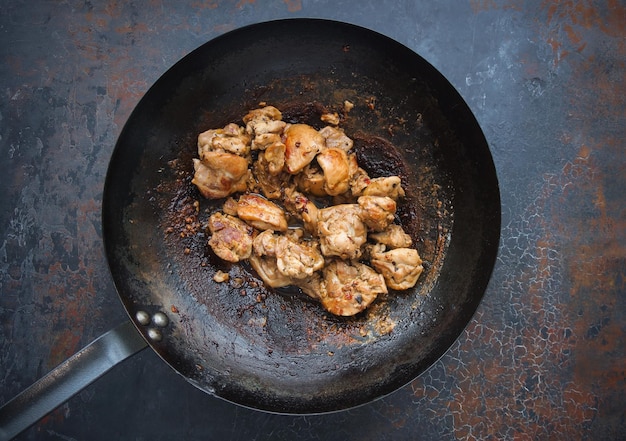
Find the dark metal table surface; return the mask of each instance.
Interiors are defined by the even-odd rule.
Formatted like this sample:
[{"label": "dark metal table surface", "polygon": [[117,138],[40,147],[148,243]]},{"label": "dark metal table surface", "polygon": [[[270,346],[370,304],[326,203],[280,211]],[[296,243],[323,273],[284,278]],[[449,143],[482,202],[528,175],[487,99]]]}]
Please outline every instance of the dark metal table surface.
[{"label": "dark metal table surface", "polygon": [[242,25],[279,18],[300,17],[330,18],[365,26],[394,38],[422,55],[444,74],[467,101],[485,132],[498,172],[502,197],[502,239],[494,274],[478,312],[458,341],[430,370],[394,394],[360,408],[321,416],[281,416],[245,409],[202,393],[181,378],[148,349],[118,366],[18,437],[22,439],[98,440],[191,439],[240,440],[563,439],[624,440],[626,429],[625,299],[626,295],[626,6],[623,2],[487,0],[407,1],[254,0],[138,1],[32,1],[1,1],[0,7],[0,405],[86,344],[127,318],[108,273],[102,242],[100,207],[106,169],[116,138],[135,104],[162,73],[184,55],[210,39]]}]

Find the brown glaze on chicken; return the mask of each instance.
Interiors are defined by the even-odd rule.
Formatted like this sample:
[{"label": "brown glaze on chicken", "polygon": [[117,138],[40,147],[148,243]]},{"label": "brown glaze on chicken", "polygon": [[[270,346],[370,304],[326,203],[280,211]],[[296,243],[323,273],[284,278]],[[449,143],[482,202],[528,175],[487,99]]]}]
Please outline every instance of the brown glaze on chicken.
[{"label": "brown glaze on chicken", "polygon": [[262,230],[286,231],[288,227],[288,223],[283,210],[279,206],[268,200],[258,195],[252,194],[244,194],[239,199],[237,206],[237,213],[238,217],[246,222],[253,227]]},{"label": "brown glaze on chicken", "polygon": [[215,151],[205,153],[202,160],[194,158],[193,160],[195,173],[192,182],[199,190],[204,197],[211,199],[217,199],[225,197],[237,192],[245,191],[247,188],[247,182],[249,174],[248,165],[248,161],[244,158],[235,154]]},{"label": "brown glaze on chicken", "polygon": [[251,255],[253,239],[255,232],[253,228],[238,218],[233,216],[217,212],[210,217],[208,226],[212,235],[208,243],[218,257],[229,262],[237,262],[249,258]]},{"label": "brown glaze on chicken", "polygon": [[[413,241],[398,222],[397,209],[405,195],[400,176],[369,176],[367,171],[359,166],[352,139],[339,127],[326,126],[319,130],[308,124],[298,123],[290,118],[288,123],[282,120],[282,113],[272,105],[249,111],[243,118],[244,126],[231,123],[219,129],[209,129],[198,135],[198,158],[193,159],[195,172],[192,182],[206,199],[224,199],[222,208],[209,216],[208,229],[211,235],[208,244],[218,258],[234,263],[247,260],[266,286],[273,288],[295,286],[334,315],[349,316],[363,312],[378,296],[387,294],[389,290],[405,290],[415,285],[423,269],[421,259],[416,249],[411,248]],[[330,125],[341,121],[332,119],[327,112],[321,120]],[[217,278],[228,282],[228,276]]]},{"label": "brown glaze on chicken", "polygon": [[391,224],[385,229],[379,232],[369,234],[369,238],[380,244],[384,245],[390,249],[399,248],[409,248],[412,244],[412,238],[403,230],[402,226],[395,224]]},{"label": "brown glaze on chicken", "polygon": [[383,277],[367,265],[354,261],[334,260],[323,269],[323,288],[319,294],[319,299],[325,309],[336,315],[347,316],[355,315],[369,306],[379,294],[387,294],[387,288]]},{"label": "brown glaze on chicken", "polygon": [[361,217],[361,208],[356,204],[342,204],[329,207],[319,210],[318,215],[317,231],[320,241],[321,252],[327,257],[336,256],[342,259],[356,259],[360,257],[362,252],[361,247],[367,242],[367,228]]},{"label": "brown glaze on chicken", "polygon": [[333,196],[341,195],[349,189],[350,175],[350,166],[346,152],[338,148],[327,148],[317,155],[316,159],[323,172],[323,188],[326,194]]},{"label": "brown glaze on chicken", "polygon": [[371,265],[375,268],[382,274],[388,287],[392,289],[401,290],[407,289],[414,286],[423,270],[422,261],[416,249],[407,248],[399,248],[380,253],[373,253],[371,256]]},{"label": "brown glaze on chicken", "polygon": [[325,145],[324,137],[316,130],[311,126],[304,124],[294,124],[286,127],[284,133],[286,150],[285,153],[285,164],[287,172],[291,174],[295,174],[299,172],[312,161]]}]

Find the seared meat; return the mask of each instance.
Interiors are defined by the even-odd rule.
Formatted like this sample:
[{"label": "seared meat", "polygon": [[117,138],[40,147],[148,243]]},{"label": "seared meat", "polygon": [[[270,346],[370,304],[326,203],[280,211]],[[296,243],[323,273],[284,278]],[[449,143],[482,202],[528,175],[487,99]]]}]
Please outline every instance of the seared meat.
[{"label": "seared meat", "polygon": [[349,189],[350,170],[347,154],[343,150],[336,148],[328,148],[317,155],[316,159],[323,171],[324,181],[324,189],[327,194],[332,196],[339,195],[345,192]]},{"label": "seared meat", "polygon": [[299,190],[306,194],[313,196],[322,197],[327,196],[325,188],[325,180],[324,175],[316,163],[313,163],[308,165],[299,173],[295,177],[295,181]]},{"label": "seared meat", "polygon": [[412,242],[411,236],[407,235],[401,226],[396,224],[390,224],[387,228],[380,232],[369,234],[369,237],[377,242],[386,246],[391,249],[398,248],[407,248],[411,246]]},{"label": "seared meat", "polygon": [[325,147],[325,141],[322,135],[311,126],[304,124],[293,124],[286,127],[284,131],[285,138],[284,142],[286,146],[285,159],[286,170],[291,174],[295,174],[299,172],[314,159],[317,154]]},{"label": "seared meat", "polygon": [[317,235],[318,209],[316,205],[302,193],[288,188],[285,192],[284,205],[291,215],[302,222],[305,230],[312,235]]},{"label": "seared meat", "polygon": [[396,200],[406,195],[401,185],[401,179],[397,176],[386,177],[372,178],[368,186],[363,190],[362,194],[368,196],[386,196]]},{"label": "seared meat", "polygon": [[222,198],[234,193],[246,190],[249,173],[247,159],[235,154],[215,151],[205,152],[203,160],[193,159],[195,173],[192,182],[199,190],[204,197],[211,199],[215,199]]},{"label": "seared meat", "polygon": [[276,162],[270,161],[266,158],[266,152],[260,152],[257,159],[253,164],[252,173],[254,179],[251,180],[249,190],[254,192],[261,193],[269,199],[279,199],[281,196],[281,191],[288,183],[291,176],[285,172],[281,172],[277,174],[272,173],[274,172],[276,166]]},{"label": "seared meat", "polygon": [[361,210],[359,206],[355,204],[342,204],[325,208],[318,211],[318,226],[317,231],[320,241],[321,252],[325,256],[337,256],[343,259],[356,259],[360,257],[361,253],[361,246],[367,241],[367,229],[360,216]]},{"label": "seared meat", "polygon": [[303,293],[314,299],[319,300],[321,297],[324,289],[322,276],[320,273],[322,272],[317,272],[308,278],[295,280],[294,284],[300,288]]},{"label": "seared meat", "polygon": [[331,148],[337,148],[341,149],[346,152],[350,151],[353,146],[353,140],[346,135],[343,129],[338,128],[329,126],[322,128],[319,132],[325,139],[326,147]]},{"label": "seared meat", "polygon": [[198,152],[200,159],[204,159],[206,153],[212,151],[221,151],[236,154],[242,156],[246,156],[250,151],[250,136],[244,132],[244,128],[232,123],[227,125],[222,129],[212,129],[201,133],[198,137]]},{"label": "seared meat", "polygon": [[272,288],[278,288],[288,286],[293,284],[292,279],[284,275],[278,270],[276,260],[274,257],[264,257],[253,254],[248,258],[253,268],[262,279],[266,285]]},{"label": "seared meat", "polygon": [[252,142],[251,146],[252,150],[264,150],[270,145],[278,143],[282,143],[281,136],[276,133],[263,133],[255,136]]},{"label": "seared meat", "polygon": [[286,236],[279,236],[277,240],[276,251],[277,267],[281,273],[293,279],[304,279],[311,276],[315,272],[323,268],[324,264],[324,259],[318,249],[317,242],[300,240],[296,241]]},{"label": "seared meat", "polygon": [[373,252],[371,256],[371,265],[375,268],[382,274],[388,287],[392,289],[403,290],[413,287],[416,283],[423,270],[422,261],[416,249],[407,248],[399,248],[379,253]]},{"label": "seared meat", "polygon": [[329,124],[338,125],[340,122],[339,116],[337,112],[332,112],[334,113],[326,113],[320,116],[321,121],[325,122]]},{"label": "seared meat", "polygon": [[354,315],[362,311],[374,301],[379,294],[388,293],[383,277],[371,268],[364,264],[354,261],[334,260],[323,269],[323,288],[319,293],[321,302],[324,308],[335,315],[348,316]]},{"label": "seared meat", "polygon": [[253,110],[244,116],[243,120],[246,125],[246,132],[251,135],[255,136],[268,133],[281,133],[287,124],[282,119],[282,115],[279,110],[272,106],[267,106],[262,108]]},{"label": "seared meat", "polygon": [[241,220],[235,217],[217,212],[210,216],[208,226],[212,235],[208,243],[218,257],[229,262],[236,262],[251,257],[254,232],[253,228]]},{"label": "seared meat", "polygon": [[317,242],[300,240],[301,235],[295,234],[286,235],[276,234],[269,230],[266,230],[255,238],[253,245],[254,254],[260,256],[275,257],[277,270],[283,275],[287,277],[291,280],[308,278],[324,266],[324,260],[318,249]]},{"label": "seared meat", "polygon": [[372,182],[367,172],[358,165],[357,158],[355,154],[348,155],[348,159],[350,170],[350,183],[349,181],[351,196],[357,197],[363,194],[363,190]]},{"label": "seared meat", "polygon": [[396,209],[396,202],[392,199],[388,197],[372,196],[362,196],[358,198],[358,204],[361,209],[361,218],[370,230],[378,232],[385,230],[394,220],[394,217]]},{"label": "seared meat", "polygon": [[286,231],[288,226],[286,217],[282,209],[272,202],[260,196],[252,194],[244,194],[239,199],[237,206],[237,214],[239,218],[245,221],[250,225],[260,230]]},{"label": "seared meat", "polygon": [[282,172],[285,164],[285,158],[286,146],[282,143],[273,143],[267,147],[263,153],[263,155],[268,165],[268,170],[271,176],[276,176]]},{"label": "seared meat", "polygon": [[[415,285],[423,269],[418,251],[409,248],[412,243],[411,237],[394,221],[398,201],[405,193],[399,176],[370,178],[367,172],[359,166],[352,140],[338,127],[328,126],[318,131],[307,124],[286,124],[278,108],[267,106],[252,110],[243,117],[245,128],[231,122],[222,128],[204,131],[198,135],[198,157],[193,162],[195,172],[192,181],[203,196],[213,199],[225,198],[221,211],[211,215],[208,224],[211,235],[208,243],[217,256],[228,262],[238,262],[246,258],[266,285],[273,288],[294,285],[319,302],[332,314],[348,316],[361,312],[389,288],[399,290],[407,289]],[[329,124],[340,123],[339,114],[325,114],[321,119]],[[227,281],[227,275],[217,273],[215,281]],[[352,104],[345,102],[345,114]]]}]

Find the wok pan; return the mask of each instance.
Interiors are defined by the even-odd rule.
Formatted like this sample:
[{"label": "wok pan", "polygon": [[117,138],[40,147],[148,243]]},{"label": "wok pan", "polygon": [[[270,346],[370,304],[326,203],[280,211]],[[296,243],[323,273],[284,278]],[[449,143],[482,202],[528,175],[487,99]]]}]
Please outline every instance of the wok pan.
[{"label": "wok pan", "polygon": [[[446,352],[471,319],[486,289],[497,253],[500,230],[500,203],[497,176],[487,143],[475,117],[451,84],[428,62],[404,46],[384,36],[353,25],[317,19],[291,19],[253,25],[227,33],[203,45],[179,61],[151,87],[133,111],[120,136],[111,159],[104,188],[102,221],[106,253],[116,289],[132,321],[107,336],[106,350],[92,348],[97,365],[112,365],[148,344],[162,359],[192,384],[213,395],[244,406],[271,412],[295,414],[323,413],[357,406],[388,394],[416,378]],[[288,122],[306,122],[321,128],[320,113],[338,110],[346,133],[354,138],[358,159],[371,176],[399,174],[408,196],[399,204],[398,219],[412,237],[426,267],[415,288],[381,297],[366,311],[352,318],[336,317],[324,311],[319,304],[295,290],[266,289],[250,267],[220,263],[207,246],[207,234],[202,226],[215,206],[200,196],[190,182],[198,132],[240,121],[245,112],[266,103],[280,108]],[[0,414],[2,425],[30,411],[40,397],[32,392],[7,404]],[[231,278],[225,284],[212,281],[217,270],[228,271]],[[342,111],[345,100],[355,104],[349,114]],[[63,369],[71,373],[73,359]]]}]

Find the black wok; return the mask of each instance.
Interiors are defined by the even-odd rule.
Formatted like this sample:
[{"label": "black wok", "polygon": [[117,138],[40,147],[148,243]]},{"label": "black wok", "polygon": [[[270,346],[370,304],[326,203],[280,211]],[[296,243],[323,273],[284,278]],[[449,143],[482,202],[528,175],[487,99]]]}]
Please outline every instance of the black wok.
[{"label": "black wok", "polygon": [[[497,254],[500,229],[500,204],[497,178],[488,145],[468,106],[440,73],[418,55],[389,38],[353,25],[321,20],[297,19],[263,23],[239,29],[210,41],[179,61],[152,86],[132,113],[119,138],[109,166],[103,199],[103,228],[106,251],[115,285],[132,321],[151,347],[174,369],[201,390],[241,405],[272,412],[299,414],[329,412],[363,404],[394,391],[414,379],[444,354],[470,321],[485,291]],[[223,264],[208,250],[203,223],[213,208],[190,183],[197,133],[232,122],[241,123],[241,116],[261,103],[271,104],[284,111],[285,119],[320,125],[319,113],[336,110],[343,115],[342,127],[354,138],[359,159],[372,175],[401,174],[407,194],[398,211],[400,221],[410,233],[426,265],[417,287],[380,298],[365,312],[350,318],[335,317],[295,290],[267,290],[248,266]],[[216,283],[211,278],[219,268],[231,274],[228,283]],[[341,113],[345,99],[356,105],[348,114]]]}]

